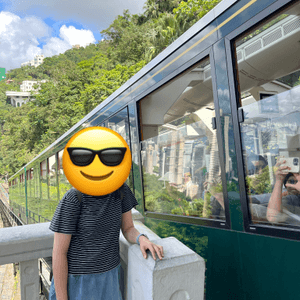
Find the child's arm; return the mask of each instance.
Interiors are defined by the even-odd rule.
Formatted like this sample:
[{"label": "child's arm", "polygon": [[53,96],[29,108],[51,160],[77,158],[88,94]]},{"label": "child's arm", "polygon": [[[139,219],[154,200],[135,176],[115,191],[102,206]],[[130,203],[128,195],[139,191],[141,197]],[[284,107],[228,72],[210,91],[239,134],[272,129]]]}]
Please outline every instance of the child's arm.
[{"label": "child's arm", "polygon": [[[122,220],[121,229],[124,236],[128,242],[132,243],[136,243],[136,239],[140,233],[139,232],[134,226],[132,218],[131,210],[122,214]],[[161,260],[164,256],[163,251],[163,247],[159,245],[157,245],[148,240],[144,235],[139,238],[140,248],[145,259],[147,257],[146,251],[148,248],[151,252],[154,260],[156,260],[156,256],[155,253],[157,253],[157,255]]]},{"label": "child's arm", "polygon": [[54,240],[52,260],[53,266],[53,272],[55,288],[56,296],[57,300],[68,300],[67,286],[68,272],[67,254],[72,234],[66,234],[60,233],[54,232]]}]

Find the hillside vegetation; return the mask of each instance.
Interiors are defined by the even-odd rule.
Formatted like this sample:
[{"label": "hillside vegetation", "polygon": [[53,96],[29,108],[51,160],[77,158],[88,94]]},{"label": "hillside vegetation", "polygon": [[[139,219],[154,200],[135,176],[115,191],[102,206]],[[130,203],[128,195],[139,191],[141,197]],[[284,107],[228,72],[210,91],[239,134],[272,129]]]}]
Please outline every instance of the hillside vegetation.
[{"label": "hillside vegetation", "polygon": [[[190,0],[186,1],[172,0],[148,0],[145,5],[144,13],[140,15],[133,15],[128,11],[124,11],[123,15],[116,18],[109,27],[100,33],[105,37],[102,41],[83,48],[69,50],[62,54],[45,59],[43,64],[37,67],[24,67],[12,70],[7,73],[7,78],[14,81],[9,84],[0,81],[0,122],[1,126],[0,155],[0,174],[3,175],[7,173],[11,176],[64,133],[104,100],[164,49],[217,4],[220,0],[207,1],[203,0]],[[5,92],[9,90],[18,91],[23,80],[40,80],[47,79],[48,81],[43,84],[39,94],[35,96],[35,100],[16,108],[7,103]]]}]

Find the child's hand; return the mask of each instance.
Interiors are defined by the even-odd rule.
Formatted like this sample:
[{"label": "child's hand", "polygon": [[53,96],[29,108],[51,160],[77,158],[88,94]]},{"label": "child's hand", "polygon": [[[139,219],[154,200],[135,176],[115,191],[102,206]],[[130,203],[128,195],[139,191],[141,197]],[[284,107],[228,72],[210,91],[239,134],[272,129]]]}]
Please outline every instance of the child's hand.
[{"label": "child's hand", "polygon": [[161,259],[164,257],[163,248],[162,246],[154,244],[145,237],[143,236],[141,236],[139,240],[140,246],[140,248],[145,259],[147,258],[146,250],[150,250],[155,261],[156,259],[156,257],[155,252],[156,252],[160,260]]}]

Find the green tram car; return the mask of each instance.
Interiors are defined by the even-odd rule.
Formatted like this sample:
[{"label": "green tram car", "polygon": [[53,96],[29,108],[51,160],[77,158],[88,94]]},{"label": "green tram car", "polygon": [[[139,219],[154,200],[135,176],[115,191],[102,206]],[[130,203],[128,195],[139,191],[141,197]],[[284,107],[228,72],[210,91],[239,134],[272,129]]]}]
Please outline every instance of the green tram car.
[{"label": "green tram car", "polygon": [[108,98],[33,160],[9,179],[9,193],[11,209],[22,224],[50,221],[60,199],[70,187],[62,168],[62,154],[67,141],[80,129],[90,126],[103,126],[113,129],[124,137],[132,151],[132,168],[128,183],[139,202],[137,208],[145,217],[145,224],[161,237],[174,236],[204,258],[206,262],[206,299],[212,300],[217,299],[300,299],[298,281],[300,277],[300,202],[297,190],[284,185],[297,183],[297,175],[286,176],[278,173],[278,161],[284,157],[295,173],[299,172],[300,148],[300,1],[276,0],[224,0]]}]

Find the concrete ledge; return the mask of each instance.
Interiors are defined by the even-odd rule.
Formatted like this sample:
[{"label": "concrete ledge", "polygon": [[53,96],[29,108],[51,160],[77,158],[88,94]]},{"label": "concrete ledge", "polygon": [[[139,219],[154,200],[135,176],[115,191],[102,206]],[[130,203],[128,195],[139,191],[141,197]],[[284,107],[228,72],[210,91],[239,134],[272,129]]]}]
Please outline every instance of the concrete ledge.
[{"label": "concrete ledge", "polygon": [[144,259],[138,245],[134,245],[129,248],[128,259],[127,299],[134,300],[186,300],[195,299],[200,300],[204,298],[205,263],[204,259],[175,238],[170,237],[153,241],[155,244],[162,245],[164,249],[164,258],[161,260],[158,259],[154,260],[150,252],[148,254],[147,259]]},{"label": "concrete ledge", "polygon": [[1,249],[0,254],[0,265],[5,264],[12,263],[20,261],[25,261],[53,255],[52,254],[53,243],[54,237],[54,233],[49,230],[50,223],[48,222],[46,223],[40,223],[36,224],[13,227],[5,228],[1,229],[0,240]]},{"label": "concrete ledge", "polygon": [[132,211],[132,219],[136,221],[140,221],[140,222],[144,223],[144,216],[137,210],[133,208]]},{"label": "concrete ledge", "polygon": [[[123,277],[124,281],[124,285],[121,289],[123,294],[124,294],[125,300],[128,299],[126,296],[128,277],[128,262],[129,264],[128,258],[129,248],[134,245],[130,243],[125,239],[125,238],[122,233],[122,231],[120,231],[119,245],[120,249],[121,264],[124,272]],[[135,217],[133,222],[135,227],[140,233],[144,233],[148,236],[151,241],[156,240],[161,238],[157,235],[147,227],[141,221],[135,221]],[[138,217],[139,212],[137,211],[138,214],[136,214]],[[135,244],[138,248],[139,250],[139,246]]]},{"label": "concrete ledge", "polygon": [[[148,228],[140,221],[133,221],[135,227],[139,232],[147,234],[150,240],[164,248],[164,258],[154,260],[150,251],[148,251],[147,260],[143,257],[140,248],[137,244],[133,245],[126,240],[121,231],[119,240],[121,261],[124,272],[124,286],[121,287],[127,300],[189,300],[193,299],[202,300],[204,296],[204,282],[205,264],[203,259],[197,254],[175,238],[171,237],[162,239]],[[39,282],[38,269],[38,258],[51,256],[53,247],[54,234],[49,228],[50,222],[30,225],[19,226],[1,229],[0,238],[0,265],[17,262],[20,262],[21,294],[23,300],[30,300],[37,299]]]},{"label": "concrete ledge", "polygon": [[[133,244],[130,243],[126,240],[121,231],[120,232],[119,244],[120,246],[120,254],[121,258],[124,262],[128,263],[128,250]],[[161,238],[157,235],[142,223],[139,221],[133,221],[135,227],[140,233],[144,233],[148,236],[151,241],[156,240]]]}]

